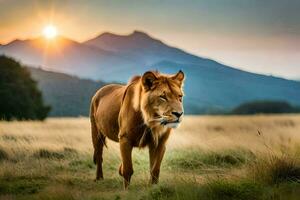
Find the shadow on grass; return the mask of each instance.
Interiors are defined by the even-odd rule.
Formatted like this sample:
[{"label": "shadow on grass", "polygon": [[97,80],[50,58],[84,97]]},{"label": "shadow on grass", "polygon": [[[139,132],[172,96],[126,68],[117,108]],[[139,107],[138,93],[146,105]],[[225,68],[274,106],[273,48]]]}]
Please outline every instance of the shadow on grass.
[{"label": "shadow on grass", "polygon": [[300,194],[300,189],[299,184],[295,183],[290,183],[276,186],[276,187],[261,184],[250,179],[240,179],[236,180],[220,179],[214,179],[202,184],[191,181],[171,183],[167,183],[161,184],[148,188],[147,190],[138,192],[134,191],[130,191],[125,197],[125,199],[137,199],[160,200],[173,200],[177,199],[186,200],[253,200],[278,199],[284,199],[297,200]]},{"label": "shadow on grass", "polygon": [[288,155],[270,155],[267,157],[262,157],[252,164],[249,169],[249,173],[253,175],[254,180],[259,181],[263,183],[270,184],[270,185],[283,183],[286,182],[296,182],[300,183],[300,162],[293,157]]},{"label": "shadow on grass", "polygon": [[262,186],[253,182],[241,181],[232,181],[220,179],[216,179],[202,184],[194,182],[190,180],[176,182],[166,183],[161,184],[150,187],[144,191],[137,192],[135,191],[131,191],[126,195],[125,199],[138,199],[161,200],[171,200],[175,199],[190,200],[227,200],[231,199],[238,200],[253,200],[262,198],[263,190]]},{"label": "shadow on grass", "polygon": [[33,155],[33,157],[37,158],[50,159],[64,159],[71,158],[77,155],[78,155],[78,153],[75,149],[67,147],[66,146],[63,150],[55,151],[54,150],[42,149],[37,150]]},{"label": "shadow on grass", "polygon": [[250,161],[255,160],[255,155],[251,151],[237,148],[239,149],[226,150],[218,152],[203,152],[199,150],[177,151],[170,152],[166,158],[166,162],[168,166],[172,168],[179,169],[191,170],[198,169],[204,167],[237,167],[242,165]]},{"label": "shadow on grass", "polygon": [[39,192],[46,184],[46,179],[42,178],[36,179],[32,179],[25,177],[12,177],[8,179],[10,180],[4,179],[0,179],[0,194],[25,194],[34,194]]},{"label": "shadow on grass", "polygon": [[0,146],[0,162],[5,160],[9,160],[9,155],[8,154],[3,147]]}]

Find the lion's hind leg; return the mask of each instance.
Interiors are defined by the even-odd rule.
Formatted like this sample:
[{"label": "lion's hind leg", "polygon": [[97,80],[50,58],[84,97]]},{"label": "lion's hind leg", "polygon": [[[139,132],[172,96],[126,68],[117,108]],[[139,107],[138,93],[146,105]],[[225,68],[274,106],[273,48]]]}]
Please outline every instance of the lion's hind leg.
[{"label": "lion's hind leg", "polygon": [[105,136],[97,129],[96,125],[93,120],[91,120],[91,124],[92,136],[94,151],[93,160],[96,165],[97,165],[96,176],[96,180],[103,179],[103,172],[102,168],[103,156],[103,148],[106,144],[105,143]]},{"label": "lion's hind leg", "polygon": [[96,176],[96,180],[103,179],[103,172],[102,168],[103,156],[103,148],[105,144],[105,137],[100,133],[99,135],[98,133],[97,143],[95,148],[94,149],[94,162],[97,166]]}]

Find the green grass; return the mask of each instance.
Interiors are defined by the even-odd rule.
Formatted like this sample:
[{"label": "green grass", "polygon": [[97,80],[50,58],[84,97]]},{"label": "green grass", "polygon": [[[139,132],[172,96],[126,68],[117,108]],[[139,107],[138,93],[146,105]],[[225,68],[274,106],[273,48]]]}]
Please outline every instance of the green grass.
[{"label": "green grass", "polygon": [[178,150],[170,153],[166,160],[168,166],[175,169],[190,170],[203,169],[203,168],[207,169],[209,167],[223,168],[238,167],[243,165],[250,161],[255,160],[255,155],[250,151],[243,149],[238,148],[236,149],[231,149],[223,151],[215,152],[205,152],[198,149],[194,149],[183,151]]},{"label": "green grass", "polygon": [[206,193],[209,193],[206,196],[210,199],[220,199],[227,200],[225,199],[245,200],[250,200],[259,199],[261,198],[263,193],[263,189],[261,185],[254,183],[256,182],[242,180],[234,181],[223,180],[221,179],[222,180],[211,181],[213,182],[206,184],[207,189]]},{"label": "green grass", "polygon": [[253,174],[254,179],[261,182],[269,184],[279,184],[287,182],[300,182],[300,165],[299,160],[294,157],[291,156],[286,154],[280,155],[276,155],[270,154],[270,155],[262,157],[252,164],[250,169],[249,170],[251,174]]},{"label": "green grass", "polygon": [[[254,199],[263,200],[299,199],[300,193],[299,171],[300,151],[299,138],[300,116],[262,116],[244,117],[236,116],[220,117],[186,117],[182,126],[173,133],[168,142],[167,149],[161,168],[160,183],[153,186],[149,185],[149,154],[147,149],[133,151],[133,162],[134,172],[128,192],[123,190],[122,179],[118,173],[120,158],[119,145],[113,142],[108,142],[108,148],[104,148],[104,159],[103,164],[104,180],[94,182],[96,167],[93,163],[92,157],[93,149],[90,134],[90,126],[89,119],[85,118],[56,119],[50,118],[43,122],[0,122],[0,199],[16,200],[31,199],[36,200],[45,199],[104,200],[136,199],[155,200],[178,200],[182,199],[193,200]],[[261,134],[256,133],[258,128]]]},{"label": "green grass", "polygon": [[[225,149],[221,151],[202,151],[198,149],[182,150],[176,149],[167,153],[163,164],[160,184],[152,186],[148,184],[148,156],[146,151],[136,151],[134,161],[135,172],[132,178],[132,182],[128,191],[122,191],[122,181],[117,172],[119,158],[107,156],[104,160],[104,180],[96,182],[94,180],[96,166],[92,163],[92,154],[81,153],[71,147],[58,150],[39,149],[30,156],[25,157],[17,162],[4,161],[10,167],[4,168],[6,172],[0,174],[0,196],[9,195],[15,199],[91,199],[147,199],[151,200],[182,199],[224,200],[280,199],[287,197],[291,199],[296,199],[300,193],[300,184],[297,180],[298,176],[299,163],[288,159],[286,157],[278,159],[256,155],[251,152],[241,148],[231,149]],[[222,169],[222,174],[214,173],[198,173],[204,169]],[[237,176],[231,173],[236,170],[241,171]],[[23,169],[16,174],[17,169]],[[34,170],[26,170],[32,168]],[[245,169],[247,172],[245,177]]]},{"label": "green grass", "polygon": [[23,194],[21,195],[31,194],[35,194],[39,192],[45,186],[46,182],[46,180],[42,179],[36,179],[38,178],[32,179],[31,179],[27,177],[12,177],[14,178],[4,179],[0,179],[0,194],[12,194],[16,195]]}]

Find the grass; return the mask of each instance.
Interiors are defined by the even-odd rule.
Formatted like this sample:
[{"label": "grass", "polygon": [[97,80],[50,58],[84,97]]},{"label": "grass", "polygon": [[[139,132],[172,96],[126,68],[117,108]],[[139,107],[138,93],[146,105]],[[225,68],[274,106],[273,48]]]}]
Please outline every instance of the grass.
[{"label": "grass", "polygon": [[15,178],[7,179],[1,179],[0,186],[0,193],[3,194],[11,194],[18,195],[23,194],[21,195],[31,194],[35,194],[39,192],[45,185],[46,181],[43,179],[32,179],[25,177],[13,177]]},{"label": "grass", "polygon": [[297,199],[300,195],[300,137],[298,133],[300,125],[300,115],[291,115],[271,116],[243,116],[186,117],[181,127],[173,133],[169,140],[166,154],[162,165],[160,183],[154,186],[149,185],[149,169],[148,151],[134,149],[133,154],[134,172],[129,190],[123,192],[122,181],[118,174],[118,167],[120,163],[119,147],[117,143],[108,142],[108,148],[104,148],[104,161],[103,166],[104,180],[96,182],[94,181],[96,168],[92,160],[93,149],[90,134],[89,122],[87,118],[77,118],[49,119],[44,122],[0,122],[0,199],[72,199],[77,200],[87,199],[91,200],[106,199],[146,199],[150,200],[167,199],[197,199],[210,200],[233,199],[237,200],[248,199]]},{"label": "grass", "polygon": [[77,155],[77,151],[75,149],[67,147],[66,147],[62,150],[56,151],[45,149],[40,149],[36,151],[33,155],[34,157],[38,159],[42,158],[47,159],[66,159],[64,158],[69,157],[75,156]]},{"label": "grass", "polygon": [[180,150],[174,151],[170,153],[166,161],[170,167],[177,169],[190,170],[200,169],[205,168],[211,167],[223,168],[238,167],[242,165],[255,159],[255,155],[250,151],[239,148],[234,149],[230,149],[215,151],[217,152],[211,151],[202,151],[198,149],[193,149],[184,151]]},{"label": "grass", "polygon": [[300,182],[300,165],[299,160],[294,157],[288,156],[290,155],[270,155],[267,157],[263,157],[261,158],[253,164],[249,170],[253,175],[255,180],[269,184],[273,185],[278,184],[280,184],[286,182]]},{"label": "grass", "polygon": [[218,180],[217,180],[210,183],[206,186],[207,188],[208,194],[207,196],[211,199],[225,199],[223,200],[230,199],[240,199],[247,200],[260,199],[263,193],[263,190],[261,186],[251,181],[247,181],[243,180],[235,182],[236,181]]},{"label": "grass", "polygon": [[0,146],[0,162],[6,160],[10,159],[9,158],[9,156],[7,152]]}]

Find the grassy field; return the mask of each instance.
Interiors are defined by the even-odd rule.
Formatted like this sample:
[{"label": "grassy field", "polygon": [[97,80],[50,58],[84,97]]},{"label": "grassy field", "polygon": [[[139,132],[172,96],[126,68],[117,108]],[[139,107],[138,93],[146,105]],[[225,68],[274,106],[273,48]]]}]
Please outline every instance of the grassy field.
[{"label": "grassy field", "polygon": [[166,154],[162,165],[160,183],[154,186],[149,185],[148,153],[146,149],[135,149],[133,153],[134,169],[135,171],[128,191],[123,191],[121,178],[118,174],[118,168],[120,161],[118,143],[108,142],[108,148],[104,150],[104,180],[94,183],[95,173],[95,166],[92,161],[92,147],[89,122],[88,118],[51,118],[43,122],[0,122],[0,199],[162,199],[300,199],[300,115],[276,115],[262,116],[208,116],[202,117],[186,116],[181,127],[173,132],[169,140]]}]

